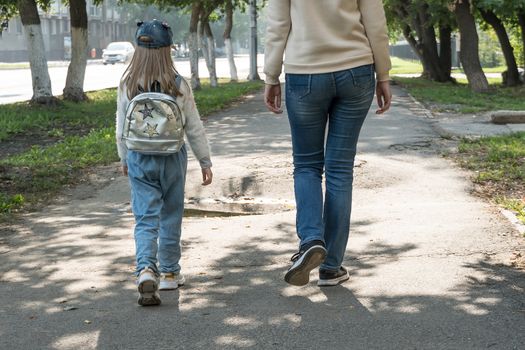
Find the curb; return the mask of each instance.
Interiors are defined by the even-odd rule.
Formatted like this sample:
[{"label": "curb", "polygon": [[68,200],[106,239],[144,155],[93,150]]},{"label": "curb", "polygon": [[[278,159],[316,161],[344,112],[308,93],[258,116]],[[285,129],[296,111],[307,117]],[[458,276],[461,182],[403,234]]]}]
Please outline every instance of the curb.
[{"label": "curb", "polygon": [[505,216],[518,231],[520,234],[525,235],[525,224],[522,223],[517,217],[515,213],[511,211],[506,209],[500,208],[500,212]]}]

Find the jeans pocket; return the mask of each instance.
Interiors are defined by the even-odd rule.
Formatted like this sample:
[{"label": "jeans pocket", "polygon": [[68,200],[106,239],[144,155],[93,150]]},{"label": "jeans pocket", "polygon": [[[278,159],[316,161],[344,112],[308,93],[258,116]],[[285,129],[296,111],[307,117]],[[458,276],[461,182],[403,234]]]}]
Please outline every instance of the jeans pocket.
[{"label": "jeans pocket", "polygon": [[311,88],[311,75],[307,74],[286,74],[286,90],[288,95],[291,95],[297,98],[302,98],[310,94]]},{"label": "jeans pocket", "polygon": [[374,83],[374,68],[372,64],[366,65],[350,69],[350,72],[352,76],[355,87],[366,88]]}]

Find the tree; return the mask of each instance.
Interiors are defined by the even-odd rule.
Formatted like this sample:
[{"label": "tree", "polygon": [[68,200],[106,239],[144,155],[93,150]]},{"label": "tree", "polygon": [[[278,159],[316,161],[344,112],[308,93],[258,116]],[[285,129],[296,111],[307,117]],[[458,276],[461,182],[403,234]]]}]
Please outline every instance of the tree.
[{"label": "tree", "polygon": [[88,25],[86,5],[86,0],[69,0],[69,5],[71,28],[71,33],[72,51],[71,60],[68,69],[65,87],[63,90],[63,95],[64,99],[76,102],[86,100],[87,97],[83,89],[87,61],[88,33]]},{"label": "tree", "polygon": [[194,1],[191,7],[191,16],[189,28],[189,36],[188,40],[189,48],[190,63],[191,75],[191,85],[194,90],[199,90],[201,87],[198,68],[198,26],[202,5],[201,1]]},{"label": "tree", "polygon": [[488,91],[489,87],[487,79],[482,69],[479,57],[478,46],[478,37],[475,19],[472,12],[471,0],[454,0],[454,11],[460,32],[461,37],[460,50],[460,58],[471,89],[476,92],[483,92]]},{"label": "tree", "polygon": [[487,0],[482,0],[477,3],[477,5],[479,12],[484,21],[492,27],[496,33],[504,56],[507,68],[504,77],[504,83],[508,86],[516,86],[521,84],[516,59],[514,55],[514,50],[511,44],[507,31],[503,22],[497,14],[496,12],[501,12],[503,16],[507,15],[508,16],[512,9],[504,6],[506,4],[501,1],[500,6]]},{"label": "tree", "polygon": [[[32,80],[33,95],[31,99],[31,103],[50,105],[55,105],[58,101],[52,94],[51,82],[48,69],[43,38],[37,4],[36,0],[0,0],[0,5],[3,9],[6,17],[11,16],[17,13],[20,15],[25,35]],[[43,0],[38,3],[41,7],[46,8],[49,6],[49,0]]]},{"label": "tree", "polygon": [[225,43],[226,51],[229,64],[230,74],[232,83],[238,81],[237,71],[234,58],[232,42],[231,41],[231,34],[233,26],[233,5],[232,0],[226,0],[224,5],[225,19],[225,27],[223,36]]},{"label": "tree", "polygon": [[[396,32],[401,32],[409,44],[420,59],[424,68],[423,73],[423,77],[436,81],[443,82],[452,80],[451,73],[452,54],[451,49],[451,36],[454,22],[443,0],[424,1],[420,0],[389,0],[385,2],[385,9],[389,22],[390,29]],[[438,28],[440,45],[438,50],[438,42],[436,32],[436,26]]]},{"label": "tree", "polygon": [[215,42],[210,25],[210,17],[212,14],[218,7],[221,1],[219,0],[203,1],[202,4],[200,16],[200,35],[202,52],[209,72],[210,80],[210,87],[218,87],[218,82],[216,72],[216,65]]}]

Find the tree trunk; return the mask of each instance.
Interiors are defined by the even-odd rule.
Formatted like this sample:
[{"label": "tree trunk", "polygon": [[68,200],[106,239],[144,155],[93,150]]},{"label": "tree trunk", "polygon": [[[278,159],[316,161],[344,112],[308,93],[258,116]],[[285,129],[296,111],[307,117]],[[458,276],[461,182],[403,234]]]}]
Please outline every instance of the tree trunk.
[{"label": "tree trunk", "polygon": [[440,39],[440,50],[439,54],[440,60],[440,66],[446,76],[448,76],[452,80],[454,79],[451,77],[452,61],[452,42],[451,40],[452,30],[450,26],[440,25],[439,35]]},{"label": "tree trunk", "polygon": [[425,63],[426,71],[430,80],[441,82],[451,81],[450,73],[448,76],[441,65],[440,56],[438,52],[438,45],[434,28],[430,23],[431,21],[427,4],[423,3],[419,7],[417,15],[414,19],[415,28],[419,38],[419,44],[421,48],[422,58]]},{"label": "tree trunk", "polygon": [[191,85],[193,90],[201,90],[201,85],[199,75],[199,58],[198,47],[199,49],[198,40],[198,28],[199,18],[201,11],[202,7],[202,3],[199,1],[197,1],[192,4],[192,9],[190,23],[188,42],[191,73]]},{"label": "tree trunk", "polygon": [[238,77],[234,57],[233,48],[231,40],[231,33],[233,26],[233,11],[232,0],[227,0],[225,6],[226,17],[225,24],[224,34],[223,34],[229,66],[230,71],[231,81],[234,82],[238,81]]},{"label": "tree trunk", "polygon": [[87,21],[86,0],[69,0],[70,10],[71,29],[72,43],[72,52],[71,61],[69,65],[68,70],[65,87],[63,91],[64,99],[76,102],[82,101],[88,99],[83,89],[87,59],[87,50],[88,42],[87,27],[88,23]]},{"label": "tree trunk", "polygon": [[[404,4],[400,4],[396,9],[397,14],[405,20],[403,31],[404,36],[414,51],[420,59],[423,67],[422,77],[435,81],[444,82],[453,80],[450,74],[450,66],[442,66],[441,58],[438,52],[436,35],[433,26],[429,25],[430,20],[430,16],[428,12],[428,5],[424,4],[420,5],[417,13],[414,17]],[[417,38],[413,35],[414,31],[417,35]]]},{"label": "tree trunk", "polygon": [[516,86],[521,84],[519,77],[518,69],[512,46],[505,28],[501,20],[497,17],[495,13],[489,10],[479,9],[481,15],[485,21],[495,30],[503,52],[507,68],[504,79],[504,83],[508,86]]},{"label": "tree trunk", "polygon": [[[522,46],[523,50],[525,51],[525,10],[522,10],[524,11],[518,13],[518,22],[521,30],[521,34]],[[525,67],[525,53],[524,51],[523,54],[523,61],[522,63],[524,69]]]},{"label": "tree trunk", "polygon": [[476,27],[475,19],[470,10],[470,0],[457,0],[454,11],[459,28],[461,37],[460,50],[460,58],[470,86],[473,91],[480,92],[485,92],[489,90],[489,85],[486,77],[482,69],[479,57],[478,44],[479,40]]},{"label": "tree trunk", "polygon": [[37,7],[35,0],[19,0],[17,4],[24,30],[27,43],[28,55],[32,78],[33,95],[30,103],[53,105],[58,102],[52,94],[51,82],[48,69],[42,32]]},{"label": "tree trunk", "polygon": [[203,51],[210,78],[210,87],[218,87],[218,82],[216,72],[216,64],[215,45],[212,31],[209,24],[208,17],[201,19],[202,30],[202,34],[201,36]]}]

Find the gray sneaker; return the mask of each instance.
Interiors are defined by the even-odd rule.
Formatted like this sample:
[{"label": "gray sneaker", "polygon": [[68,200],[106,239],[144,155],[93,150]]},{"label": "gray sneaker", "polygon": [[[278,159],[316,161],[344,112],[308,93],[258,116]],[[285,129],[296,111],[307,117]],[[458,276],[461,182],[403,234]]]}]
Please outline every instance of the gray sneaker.
[{"label": "gray sneaker", "polygon": [[158,285],[159,287],[158,279],[156,275],[153,270],[149,268],[145,268],[140,272],[138,280],[138,291],[139,293],[138,304],[142,306],[147,306],[160,305],[161,301],[160,296],[158,292]]},{"label": "gray sneaker", "polygon": [[305,286],[309,281],[310,271],[316,268],[324,261],[327,252],[322,241],[314,241],[306,244],[301,247],[299,252],[293,255],[291,259],[293,263],[285,275],[284,279],[289,284],[297,286]]}]

